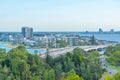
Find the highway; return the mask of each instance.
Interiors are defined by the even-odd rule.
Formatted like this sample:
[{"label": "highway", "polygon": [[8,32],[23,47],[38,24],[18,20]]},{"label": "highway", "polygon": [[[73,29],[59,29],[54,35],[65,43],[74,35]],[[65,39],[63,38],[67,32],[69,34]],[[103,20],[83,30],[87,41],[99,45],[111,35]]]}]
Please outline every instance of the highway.
[{"label": "highway", "polygon": [[[111,45],[98,45],[96,46],[78,46],[72,47],[58,48],[49,50],[49,53],[47,53],[51,56],[55,57],[66,54],[67,52],[71,52],[75,49],[74,48],[78,47],[82,49],[87,52],[88,51],[92,50],[96,50],[100,48],[105,48]],[[43,55],[39,55],[44,58],[46,54],[41,54]]]},{"label": "highway", "polygon": [[[111,45],[100,45],[96,46],[82,46],[68,47],[55,49],[51,49],[48,54],[53,57],[58,57],[58,56],[66,54],[67,52],[71,52],[75,49],[74,48],[78,47],[84,50],[85,51],[93,50],[97,50],[99,48],[105,48],[109,46],[111,46]],[[109,76],[113,76],[117,71],[109,68],[107,65],[107,61],[106,63],[105,58],[100,58],[101,64],[102,62],[101,66],[107,70],[107,72],[111,75]],[[43,54],[39,56],[43,57],[41,58],[45,58],[46,54]],[[113,46],[114,46],[113,44],[112,47]]]},{"label": "highway", "polygon": [[102,64],[101,64],[103,68],[105,68],[111,77],[112,76],[117,72],[117,71],[109,68],[107,65],[108,64],[105,60],[105,58],[101,58],[100,60]]}]

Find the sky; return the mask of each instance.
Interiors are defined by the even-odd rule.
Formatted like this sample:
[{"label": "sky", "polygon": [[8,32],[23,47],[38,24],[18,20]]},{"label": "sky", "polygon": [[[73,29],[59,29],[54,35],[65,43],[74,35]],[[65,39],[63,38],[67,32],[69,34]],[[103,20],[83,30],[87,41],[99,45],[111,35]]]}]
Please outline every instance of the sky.
[{"label": "sky", "polygon": [[120,0],[0,0],[0,31],[16,31],[21,31],[21,27],[26,26],[31,27],[35,30],[33,31],[98,31],[99,28],[101,28],[105,31],[109,31],[111,29],[115,29],[116,31],[120,31]]}]

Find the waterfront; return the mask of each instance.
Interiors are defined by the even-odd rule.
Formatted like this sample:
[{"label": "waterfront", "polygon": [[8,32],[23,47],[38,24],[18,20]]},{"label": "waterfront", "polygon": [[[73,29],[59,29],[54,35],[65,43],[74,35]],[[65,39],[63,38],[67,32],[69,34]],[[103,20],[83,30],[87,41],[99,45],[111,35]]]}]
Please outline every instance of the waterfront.
[{"label": "waterfront", "polygon": [[[38,53],[42,54],[46,53],[46,50],[44,49],[27,49],[27,51],[31,54]],[[8,52],[13,48],[11,48],[7,47],[6,44],[0,44],[0,48],[7,50],[5,51]]]},{"label": "waterfront", "polygon": [[[115,41],[120,42],[120,33],[112,33],[114,34],[110,33],[111,34],[105,33],[94,33],[96,32],[91,33],[87,33],[83,32],[85,33],[79,33],[80,36],[86,36],[87,37],[88,36],[89,37],[93,35],[94,35],[96,39],[101,40],[111,41]],[[33,54],[37,53],[42,54],[46,53],[46,49],[41,49],[43,48],[39,49],[28,49],[27,47],[27,51],[32,54]],[[0,43],[0,48],[7,50],[5,51],[7,52],[11,50],[13,48],[9,46],[5,43]],[[100,52],[100,54],[103,54],[103,52]]]},{"label": "waterfront", "polygon": [[[63,48],[51,49],[49,54],[55,55],[62,54],[69,52],[72,52],[75,47],[66,47],[67,48]],[[47,52],[46,49],[27,49],[27,51],[31,54],[39,53],[40,54],[45,54]],[[78,47],[79,47],[86,51],[88,51],[90,48],[90,50],[93,49],[100,47],[105,47],[102,45],[98,45],[100,46],[75,46]],[[6,44],[0,44],[0,48],[7,50],[5,51],[8,52],[13,48],[11,48],[7,47]],[[104,49],[103,51],[99,51],[99,54],[104,54]]]},{"label": "waterfront", "polygon": [[96,39],[101,40],[111,41],[115,41],[120,42],[120,33],[96,33],[92,32],[94,33],[79,33],[80,36],[86,36],[90,37],[90,36],[94,35]]}]

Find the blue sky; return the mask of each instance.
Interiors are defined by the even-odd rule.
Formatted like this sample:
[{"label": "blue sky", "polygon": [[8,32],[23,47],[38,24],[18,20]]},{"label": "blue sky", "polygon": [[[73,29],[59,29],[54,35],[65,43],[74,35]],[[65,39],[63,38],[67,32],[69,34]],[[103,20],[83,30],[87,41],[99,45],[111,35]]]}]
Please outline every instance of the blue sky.
[{"label": "blue sky", "polygon": [[20,31],[22,26],[26,26],[33,27],[35,31],[87,31],[85,30],[92,31],[97,31],[99,27],[100,28],[103,28],[103,30],[107,31],[111,29],[119,30],[120,32],[120,0],[0,0],[0,31]]}]

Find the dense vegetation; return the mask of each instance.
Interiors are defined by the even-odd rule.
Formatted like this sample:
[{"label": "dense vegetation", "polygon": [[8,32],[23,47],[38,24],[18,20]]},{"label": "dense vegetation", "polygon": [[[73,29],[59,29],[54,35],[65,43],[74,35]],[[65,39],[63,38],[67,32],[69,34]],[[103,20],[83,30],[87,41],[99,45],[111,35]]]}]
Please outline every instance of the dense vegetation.
[{"label": "dense vegetation", "polygon": [[0,49],[0,80],[99,80],[104,71],[103,70],[101,66],[101,64],[98,57],[99,57],[99,54],[97,52],[87,53],[83,51],[84,50],[78,48],[74,49],[73,53],[68,53],[55,58],[52,57],[47,54],[45,59],[41,58],[37,55],[29,54],[24,46],[20,46],[18,47],[13,49],[7,53],[6,52],[4,49]]},{"label": "dense vegetation", "polygon": [[64,40],[57,40],[56,42],[60,48],[62,47],[66,47],[68,45],[66,41]]},{"label": "dense vegetation", "polygon": [[95,35],[91,36],[89,41],[91,44],[92,45],[97,45],[96,40],[97,39],[93,36]]},{"label": "dense vegetation", "polygon": [[[120,45],[115,45],[117,46],[111,46],[107,47],[105,54],[107,56],[106,60],[109,64],[113,66],[118,67],[120,66]],[[108,75],[105,76],[107,77],[103,80],[120,80],[120,72],[118,70],[116,74],[112,76]]]},{"label": "dense vegetation", "polygon": [[111,46],[107,48],[106,53],[105,53],[108,57],[106,60],[111,64],[116,66],[120,66],[120,45],[116,45],[118,46]]},{"label": "dense vegetation", "polygon": [[103,80],[120,80],[120,72],[116,73],[114,76],[106,75],[106,78]]}]

